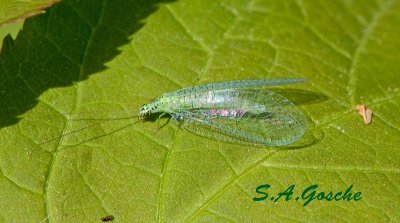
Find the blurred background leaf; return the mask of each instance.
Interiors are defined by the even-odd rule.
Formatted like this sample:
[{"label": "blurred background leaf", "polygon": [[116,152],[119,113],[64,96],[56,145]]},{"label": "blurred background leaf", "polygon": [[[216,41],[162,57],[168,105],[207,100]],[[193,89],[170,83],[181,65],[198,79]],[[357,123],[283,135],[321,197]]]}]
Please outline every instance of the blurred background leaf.
[{"label": "blurred background leaf", "polygon": [[58,0],[25,0],[21,1],[21,0],[17,1],[13,0],[0,0],[0,25],[4,25],[6,23],[15,21],[36,15],[36,14],[43,13],[45,9],[60,1]]},{"label": "blurred background leaf", "polygon": [[[99,222],[102,217],[112,214],[117,222],[189,222],[231,221],[238,222],[295,221],[399,221],[400,143],[400,120],[397,115],[400,99],[400,38],[400,0],[352,1],[194,0],[161,1],[133,0],[129,1],[65,0],[48,9],[46,13],[26,20],[23,29],[15,40],[10,36],[5,37],[0,56],[0,164],[1,222]],[[297,103],[309,119],[309,129],[303,140],[286,148],[256,148],[224,143],[190,134],[171,122],[157,132],[157,120],[139,123],[127,118],[136,115],[138,106],[165,92],[203,83],[235,79],[287,78],[304,77],[308,79],[307,84],[290,86],[277,90]],[[361,191],[363,198],[357,202],[313,202],[303,208],[304,201],[254,202],[255,188],[262,184],[271,184],[270,194],[285,190],[290,184],[296,184],[296,194],[309,185],[317,184],[322,191],[343,191],[352,184],[354,192]],[[359,102],[374,111],[372,124],[366,126],[354,108]]]}]

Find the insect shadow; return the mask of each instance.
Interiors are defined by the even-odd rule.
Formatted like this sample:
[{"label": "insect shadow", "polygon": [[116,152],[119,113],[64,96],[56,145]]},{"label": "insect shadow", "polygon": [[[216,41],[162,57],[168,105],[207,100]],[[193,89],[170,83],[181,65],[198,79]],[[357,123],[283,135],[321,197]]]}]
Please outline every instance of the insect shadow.
[{"label": "insect shadow", "polygon": [[321,93],[314,92],[306,90],[294,89],[286,88],[288,89],[274,89],[272,88],[268,90],[271,90],[279,94],[292,102],[296,105],[305,105],[321,103],[322,102],[328,100],[327,96]]},{"label": "insect shadow", "polygon": [[[143,121],[158,122],[156,131],[158,131],[169,124],[172,118],[172,116],[170,114],[166,113],[153,113],[143,118]],[[162,119],[167,119],[166,121],[162,122]]]},{"label": "insect shadow", "polygon": [[302,139],[297,142],[290,145],[279,147],[279,150],[290,150],[305,149],[320,142],[325,136],[324,132],[323,132],[319,130],[315,129],[307,132],[306,133],[303,137]]}]

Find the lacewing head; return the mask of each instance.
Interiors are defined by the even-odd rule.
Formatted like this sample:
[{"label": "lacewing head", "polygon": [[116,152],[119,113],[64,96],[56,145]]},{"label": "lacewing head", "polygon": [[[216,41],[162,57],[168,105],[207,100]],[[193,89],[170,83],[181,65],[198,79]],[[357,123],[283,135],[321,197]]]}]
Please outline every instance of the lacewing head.
[{"label": "lacewing head", "polygon": [[144,104],[139,110],[139,119],[143,119],[148,115],[150,114],[150,110],[148,105],[146,104]]}]

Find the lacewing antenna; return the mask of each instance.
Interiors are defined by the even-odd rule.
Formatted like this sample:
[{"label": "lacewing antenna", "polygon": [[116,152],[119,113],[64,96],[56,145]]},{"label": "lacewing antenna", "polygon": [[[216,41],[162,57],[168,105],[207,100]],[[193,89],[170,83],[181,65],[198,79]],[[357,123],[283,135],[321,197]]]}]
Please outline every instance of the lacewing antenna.
[{"label": "lacewing antenna", "polygon": [[[50,139],[42,142],[37,145],[43,145],[51,142],[62,138],[66,136],[75,134],[90,128],[101,125],[107,122],[109,122],[115,120],[119,120],[130,119],[138,117],[136,114],[135,116],[125,117],[124,117],[113,119],[97,118],[99,119],[93,118],[89,118],[75,119],[71,119],[71,121],[82,121],[95,120],[99,120],[102,122],[99,122],[74,130],[61,135]],[[140,121],[142,120],[140,120],[133,123],[134,124],[129,124],[129,126],[133,125]]]}]

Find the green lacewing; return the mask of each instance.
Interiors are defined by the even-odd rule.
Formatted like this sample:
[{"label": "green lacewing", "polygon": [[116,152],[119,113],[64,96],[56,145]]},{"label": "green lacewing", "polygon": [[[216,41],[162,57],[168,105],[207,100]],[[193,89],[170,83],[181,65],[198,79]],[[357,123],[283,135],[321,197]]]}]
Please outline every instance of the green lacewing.
[{"label": "green lacewing", "polygon": [[195,134],[223,141],[230,142],[262,146],[281,146],[290,144],[296,142],[305,134],[307,127],[307,120],[301,110],[290,101],[284,97],[273,91],[262,88],[268,86],[291,84],[304,82],[304,79],[285,79],[237,80],[205,84],[186,88],[165,94],[151,102],[142,106],[139,111],[139,117],[142,119],[151,114],[156,113],[161,113],[161,116],[168,114],[182,127]]}]

